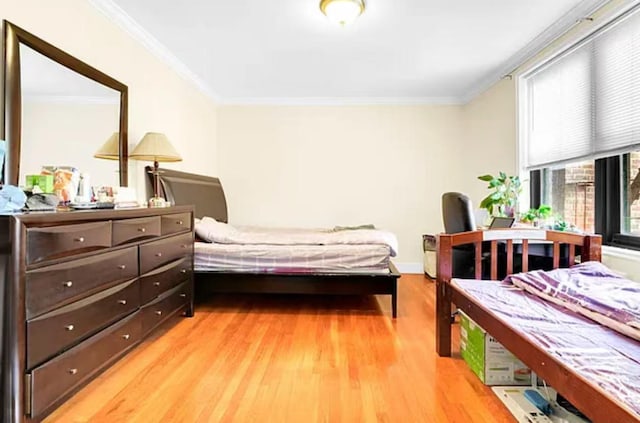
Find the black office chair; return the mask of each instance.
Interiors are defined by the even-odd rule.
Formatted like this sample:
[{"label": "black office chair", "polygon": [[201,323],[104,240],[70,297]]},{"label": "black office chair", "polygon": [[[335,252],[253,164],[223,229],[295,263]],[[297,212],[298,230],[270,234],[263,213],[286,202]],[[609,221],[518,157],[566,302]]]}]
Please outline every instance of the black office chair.
[{"label": "black office chair", "polygon": [[[463,193],[455,192],[447,192],[442,195],[442,211],[444,227],[447,234],[453,234],[462,232],[473,231],[477,229],[475,219],[472,203],[469,197]],[[475,278],[475,249],[473,245],[465,245],[463,246],[454,247],[452,257],[453,261],[452,276],[458,278]]]},{"label": "black office chair", "polygon": [[467,195],[457,192],[447,192],[442,195],[442,210],[445,233],[450,234],[476,230],[476,224],[471,200]]}]

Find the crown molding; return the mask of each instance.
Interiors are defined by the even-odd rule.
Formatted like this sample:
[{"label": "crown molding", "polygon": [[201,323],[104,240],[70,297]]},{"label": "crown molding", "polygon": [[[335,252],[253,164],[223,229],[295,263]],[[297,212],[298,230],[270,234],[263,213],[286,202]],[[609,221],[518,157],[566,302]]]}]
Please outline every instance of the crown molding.
[{"label": "crown molding", "polygon": [[186,80],[194,84],[196,88],[206,95],[216,103],[221,101],[220,97],[198,76],[193,72],[166,47],[154,37],[132,18],[121,8],[111,0],[89,0],[90,4],[109,19],[112,22],[121,28],[150,52],[166,64],[179,75]]},{"label": "crown molding", "polygon": [[220,105],[256,106],[359,106],[382,105],[397,105],[401,106],[420,105],[459,105],[463,104],[463,99],[456,97],[296,97],[278,98],[261,97],[257,98],[227,98],[223,99]]},{"label": "crown molding", "polygon": [[590,15],[611,0],[584,0],[551,25],[497,68],[481,77],[464,95],[457,97],[344,97],[329,98],[303,97],[277,98],[262,97],[254,98],[223,98],[214,92],[207,83],[193,72],[166,47],[148,32],[112,0],[88,0],[94,7],[182,77],[219,105],[255,105],[310,106],[387,105],[458,105],[468,103],[537,54],[552,42],[574,27],[581,19]]},{"label": "crown molding", "polygon": [[520,66],[532,58],[551,43],[569,31],[584,18],[589,16],[609,2],[611,0],[584,0],[570,10],[503,63],[501,66],[488,73],[477,81],[478,82],[469,89],[462,99],[463,103],[468,103],[476,97],[484,92],[507,75],[509,75]]}]

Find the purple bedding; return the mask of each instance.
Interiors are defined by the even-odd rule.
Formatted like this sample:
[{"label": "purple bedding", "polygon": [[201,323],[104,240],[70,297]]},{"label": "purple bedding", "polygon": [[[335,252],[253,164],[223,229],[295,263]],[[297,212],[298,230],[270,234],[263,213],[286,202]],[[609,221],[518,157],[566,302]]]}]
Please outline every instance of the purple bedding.
[{"label": "purple bedding", "polygon": [[[515,330],[532,343],[547,351],[549,355],[598,388],[604,396],[612,398],[640,418],[640,343],[633,339],[620,335],[614,331],[580,315],[543,300],[505,282],[453,279],[452,284],[458,291],[483,308],[489,310],[494,317]],[[574,275],[574,281],[584,281],[583,276],[575,276],[584,270],[584,267],[569,273]]]},{"label": "purple bedding", "polygon": [[517,274],[507,277],[506,281],[531,293],[581,314],[624,334],[640,340],[640,283],[628,280],[616,274],[599,262],[587,262],[568,269],[558,269],[551,271],[534,271]]}]

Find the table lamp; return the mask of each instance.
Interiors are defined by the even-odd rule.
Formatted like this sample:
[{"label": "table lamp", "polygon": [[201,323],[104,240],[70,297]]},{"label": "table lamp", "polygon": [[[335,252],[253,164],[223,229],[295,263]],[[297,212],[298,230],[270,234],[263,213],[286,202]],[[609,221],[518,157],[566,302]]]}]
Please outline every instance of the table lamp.
[{"label": "table lamp", "polygon": [[162,207],[167,206],[166,200],[160,196],[158,176],[159,172],[159,162],[177,162],[183,160],[164,134],[160,133],[148,132],[144,136],[129,157],[134,160],[145,160],[154,162],[153,170],[151,172],[153,175],[153,184],[154,196],[150,199],[148,203],[150,207]]},{"label": "table lamp", "polygon": [[114,132],[100,148],[95,152],[94,157],[97,158],[111,160],[119,160],[119,145],[120,141],[118,132]]}]

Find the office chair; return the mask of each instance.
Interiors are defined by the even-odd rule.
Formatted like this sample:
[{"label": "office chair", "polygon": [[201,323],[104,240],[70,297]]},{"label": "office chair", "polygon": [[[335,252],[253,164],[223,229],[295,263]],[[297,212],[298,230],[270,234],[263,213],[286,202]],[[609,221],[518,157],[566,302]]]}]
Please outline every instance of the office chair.
[{"label": "office chair", "polygon": [[[442,195],[442,213],[445,233],[452,234],[462,232],[473,231],[477,229],[475,219],[472,203],[469,197],[463,193],[455,192],[447,192]],[[452,276],[458,278],[475,278],[475,249],[473,245],[464,245],[453,248],[453,261]]]}]

